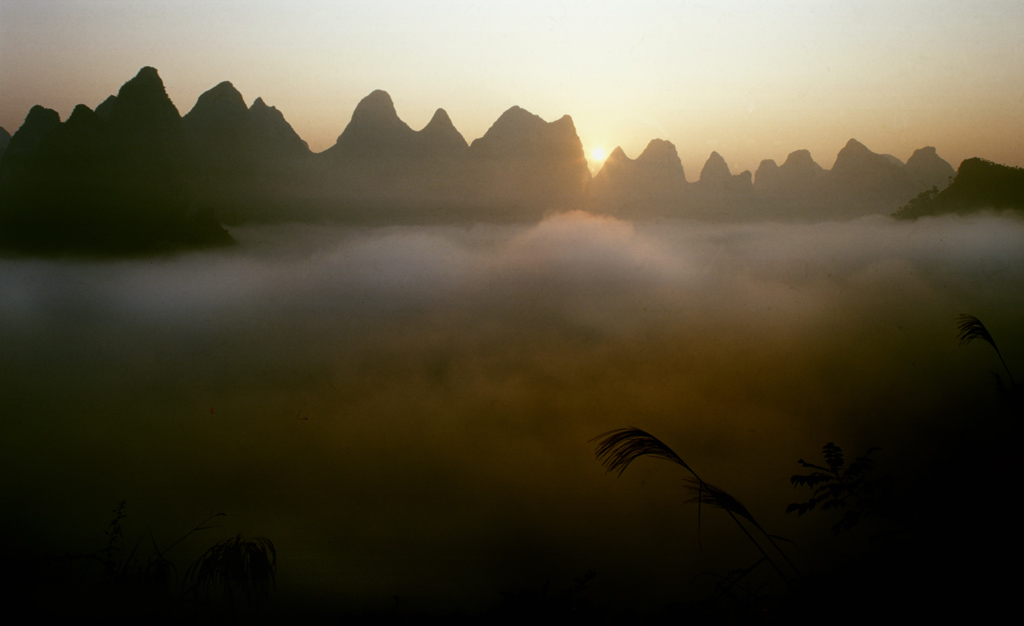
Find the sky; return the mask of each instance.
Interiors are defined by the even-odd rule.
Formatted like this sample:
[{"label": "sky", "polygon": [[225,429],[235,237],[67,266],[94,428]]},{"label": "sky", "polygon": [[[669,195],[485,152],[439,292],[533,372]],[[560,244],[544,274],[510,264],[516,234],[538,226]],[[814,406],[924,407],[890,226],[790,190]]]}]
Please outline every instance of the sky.
[{"label": "sky", "polygon": [[694,181],[711,151],[720,152],[734,172],[756,169],[762,158],[782,163],[791,151],[808,148],[817,162],[828,169],[847,140],[854,137],[874,151],[906,159],[918,148],[932,144],[953,167],[972,155],[1015,166],[1024,166],[1019,134],[1024,123],[1024,5],[1018,1],[884,1],[690,2],[514,1],[244,1],[1,0],[0,5],[0,125],[13,134],[34,103],[53,108],[65,119],[78,102],[94,107],[146,65],[156,67],[181,114],[187,113],[201,93],[229,79],[250,103],[258,96],[279,109],[315,152],[331,147],[359,101],[376,88],[390,93],[400,117],[415,129],[423,128],[437,108],[444,108],[468,141],[481,137],[502,112],[516,104],[550,121],[571,114],[586,152],[620,146],[634,159],[652,138],[666,139],[676,144],[688,179]]}]

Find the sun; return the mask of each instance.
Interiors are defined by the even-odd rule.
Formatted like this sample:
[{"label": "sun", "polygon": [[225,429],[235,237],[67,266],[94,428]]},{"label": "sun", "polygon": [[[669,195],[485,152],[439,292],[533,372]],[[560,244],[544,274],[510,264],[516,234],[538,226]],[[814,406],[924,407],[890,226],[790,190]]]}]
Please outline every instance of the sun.
[{"label": "sun", "polygon": [[603,162],[607,155],[605,149],[601,147],[596,147],[591,150],[590,156],[592,160],[596,162]]}]

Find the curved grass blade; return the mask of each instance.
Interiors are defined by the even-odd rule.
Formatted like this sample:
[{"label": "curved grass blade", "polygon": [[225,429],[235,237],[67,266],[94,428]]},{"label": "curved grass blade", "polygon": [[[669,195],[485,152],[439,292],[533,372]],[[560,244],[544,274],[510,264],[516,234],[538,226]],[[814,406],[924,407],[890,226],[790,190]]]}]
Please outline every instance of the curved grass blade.
[{"label": "curved grass blade", "polygon": [[645,431],[632,427],[607,431],[589,441],[599,441],[594,454],[607,472],[617,471],[620,476],[631,463],[638,458],[645,456],[667,460],[683,467],[700,480],[686,462],[669,447],[657,438]]}]

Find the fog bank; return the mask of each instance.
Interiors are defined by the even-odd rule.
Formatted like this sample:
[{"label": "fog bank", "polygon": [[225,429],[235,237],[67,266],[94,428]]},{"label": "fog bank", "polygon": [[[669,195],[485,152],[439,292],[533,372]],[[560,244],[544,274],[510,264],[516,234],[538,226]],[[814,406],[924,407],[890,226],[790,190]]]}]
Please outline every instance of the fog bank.
[{"label": "fog bank", "polygon": [[984,345],[957,346],[955,315],[970,312],[985,321],[1012,368],[1023,364],[1024,221],[989,215],[898,222],[882,217],[818,224],[716,224],[676,221],[633,223],[576,212],[553,216],[534,226],[343,228],[300,226],[236,229],[237,249],[138,261],[0,260],[0,388],[4,529],[40,554],[93,552],[106,545],[104,530],[118,501],[127,500],[126,535],[171,542],[212,511],[227,512],[217,529],[182,547],[184,557],[236,532],[271,537],[279,549],[279,593],[351,607],[389,608],[399,596],[404,611],[477,609],[524,588],[568,588],[572,579],[592,569],[591,601],[667,603],[701,590],[693,574],[748,565],[757,557],[721,512],[706,511],[698,551],[696,509],[680,496],[679,467],[641,459],[618,480],[595,463],[591,437],[630,424],[657,434],[708,480],[735,495],[773,532],[800,538],[816,522],[784,515],[785,504],[806,497],[788,484],[798,458],[816,458],[823,443],[834,440],[852,455],[881,444],[886,463],[908,462],[921,452],[907,442],[951,433],[968,408],[990,404],[997,357]]}]

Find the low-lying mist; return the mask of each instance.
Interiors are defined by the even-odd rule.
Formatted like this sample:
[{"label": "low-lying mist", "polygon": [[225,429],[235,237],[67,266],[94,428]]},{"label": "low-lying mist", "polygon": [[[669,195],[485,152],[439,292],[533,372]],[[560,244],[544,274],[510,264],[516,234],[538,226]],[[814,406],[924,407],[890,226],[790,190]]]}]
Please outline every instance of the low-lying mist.
[{"label": "low-lying mist", "polygon": [[594,461],[592,437],[616,427],[639,426],[667,442],[705,479],[733,493],[773,532],[801,540],[817,522],[784,514],[786,504],[808,497],[788,484],[798,458],[816,459],[824,442],[834,441],[852,456],[878,444],[883,465],[909,464],[983,403],[995,402],[990,373],[1001,365],[986,345],[957,346],[956,314],[977,314],[995,336],[1011,368],[1024,368],[1024,221],[992,215],[898,223],[884,217],[818,224],[716,224],[676,221],[632,223],[580,213],[559,214],[531,226],[349,228],[300,226],[235,229],[236,249],[135,261],[0,260],[0,402],[5,536],[38,555],[80,554],[104,548],[112,509],[125,500],[125,537],[170,543],[212,512],[224,511],[218,527],[177,548],[186,557],[235,532],[270,537],[279,549],[278,594],[344,606],[419,611],[483,608],[521,589],[562,588],[592,569],[591,601],[671,603],[693,590],[695,574],[748,565],[758,557],[721,511],[704,510],[699,551],[696,507],[684,503],[679,467],[643,458],[616,479]]}]

